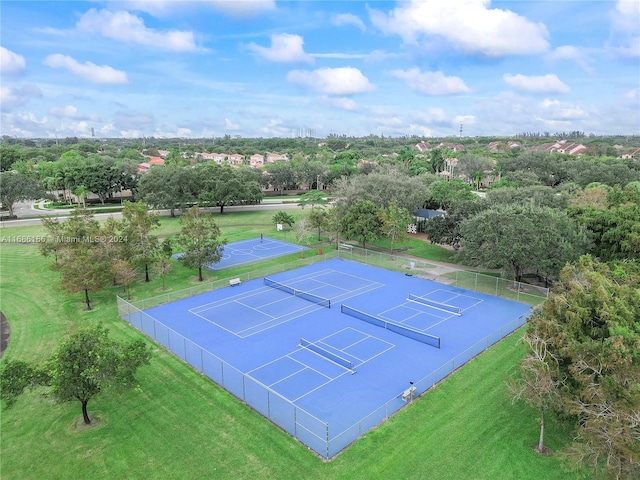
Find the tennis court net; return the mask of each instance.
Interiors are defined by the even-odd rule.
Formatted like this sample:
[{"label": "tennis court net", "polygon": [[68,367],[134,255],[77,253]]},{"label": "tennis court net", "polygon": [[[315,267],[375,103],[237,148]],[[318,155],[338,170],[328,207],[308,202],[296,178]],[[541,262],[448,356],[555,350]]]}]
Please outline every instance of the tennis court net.
[{"label": "tennis court net", "polygon": [[321,347],[314,343],[303,338],[300,338],[300,342],[299,345],[332,361],[354,372],[355,368],[354,363],[328,350]]},{"label": "tennis court net", "polygon": [[360,320],[363,320],[376,326],[384,328],[398,334],[438,348],[440,348],[440,337],[434,336],[401,324],[385,320],[382,319],[374,315],[366,313],[343,304],[341,306],[341,313],[349,315]]},{"label": "tennis court net", "polygon": [[461,308],[456,306],[440,302],[435,301],[409,293],[407,300],[427,306],[451,313],[460,316],[461,314]]},{"label": "tennis court net", "polygon": [[312,294],[308,292],[302,291],[276,281],[270,279],[264,276],[264,285],[276,289],[280,290],[291,295],[297,296],[302,299],[319,305],[327,308],[331,308],[331,303],[330,299],[329,299]]}]

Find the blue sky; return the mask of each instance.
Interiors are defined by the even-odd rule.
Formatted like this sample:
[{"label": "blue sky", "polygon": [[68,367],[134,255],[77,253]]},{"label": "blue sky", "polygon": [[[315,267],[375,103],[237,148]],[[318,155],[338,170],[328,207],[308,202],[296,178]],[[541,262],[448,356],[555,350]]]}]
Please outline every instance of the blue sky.
[{"label": "blue sky", "polygon": [[248,137],[287,137],[312,129],[318,137],[334,134],[436,137],[458,135],[461,124],[464,136],[507,136],[522,132],[555,132],[580,131],[597,134],[640,134],[640,1],[554,1],[418,0],[402,2],[237,0],[233,1],[4,1],[0,3],[1,134],[19,137],[90,137],[92,128],[96,137],[219,137],[227,134]]}]

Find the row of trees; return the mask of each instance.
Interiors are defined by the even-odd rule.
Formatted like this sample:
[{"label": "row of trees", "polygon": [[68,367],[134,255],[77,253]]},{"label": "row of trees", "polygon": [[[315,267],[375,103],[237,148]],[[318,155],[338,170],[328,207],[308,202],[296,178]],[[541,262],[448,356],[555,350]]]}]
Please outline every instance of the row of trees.
[{"label": "row of trees", "polygon": [[220,238],[220,231],[212,216],[203,212],[199,207],[194,206],[181,219],[182,228],[180,234],[172,240],[167,238],[161,243],[153,231],[160,226],[157,214],[151,212],[145,204],[125,202],[121,221],[111,217],[101,224],[85,209],[75,209],[66,221],[62,222],[57,218],[42,218],[43,225],[48,233],[46,241],[40,244],[41,254],[55,256],[52,268],[60,273],[63,288],[72,293],[83,293],[87,310],[91,310],[90,293],[98,291],[109,285],[122,285],[129,296],[129,285],[143,273],[145,281],[149,282],[152,269],[163,278],[172,267],[171,258],[174,246],[183,252],[180,261],[190,268],[198,270],[199,280],[203,281],[202,270],[206,265],[220,260],[226,241]]},{"label": "row of trees", "polygon": [[528,328],[523,339],[529,350],[520,363],[520,373],[511,380],[510,387],[515,399],[522,399],[540,411],[540,434],[536,450],[542,453],[549,451],[544,442],[546,410],[550,410],[574,429],[573,441],[562,453],[569,466],[595,478],[640,479],[640,308],[640,267],[637,261],[603,263],[589,255],[565,267],[545,304],[528,322]]},{"label": "row of trees", "polygon": [[536,186],[521,188],[507,188],[492,190],[484,198],[455,196],[449,201],[447,215],[433,218],[426,223],[425,231],[433,243],[452,245],[469,264],[506,270],[517,280],[526,272],[537,272],[544,277],[556,277],[565,263],[576,261],[581,255],[589,253],[604,260],[623,259],[638,259],[640,255],[640,183],[629,183],[624,189],[594,185],[584,190],[559,192],[551,187]]},{"label": "row of trees", "polygon": [[245,168],[236,169],[228,165],[218,165],[214,163],[200,165],[194,168],[188,167],[172,166],[154,167],[149,172],[142,176],[137,189],[137,197],[155,209],[169,209],[173,218],[177,209],[184,209],[195,204],[205,207],[218,207],[222,215],[224,207],[234,205],[248,205],[259,204],[263,197],[260,185],[262,174],[257,170]]}]

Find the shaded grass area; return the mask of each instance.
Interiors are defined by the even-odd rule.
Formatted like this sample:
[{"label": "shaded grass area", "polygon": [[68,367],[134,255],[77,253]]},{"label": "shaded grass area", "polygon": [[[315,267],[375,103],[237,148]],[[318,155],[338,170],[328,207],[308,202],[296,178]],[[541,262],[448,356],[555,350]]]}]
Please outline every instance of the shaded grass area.
[{"label": "shaded grass area", "polygon": [[[20,398],[12,409],[1,408],[0,469],[3,479],[48,478],[136,479],[197,478],[250,479],[256,478],[391,479],[577,479],[561,469],[558,457],[538,457],[531,448],[538,436],[537,410],[510,402],[504,382],[525,350],[517,343],[521,330],[494,346],[327,463],[250,408],[156,344],[149,342],[154,351],[151,364],[139,370],[140,389],[122,394],[107,392],[89,403],[89,412],[96,420],[95,427],[78,429],[75,425],[80,413],[80,403],[57,404],[34,391]],[[11,322],[12,336],[5,358],[40,361],[51,353],[66,330],[80,324],[103,322],[117,339],[147,338],[118,318],[114,297],[122,287],[111,287],[92,295],[94,311],[85,312],[82,295],[70,295],[59,288],[59,275],[47,268],[53,260],[40,256],[36,245],[0,245],[0,306]],[[196,273],[176,262],[166,281],[173,291],[198,284]],[[263,228],[256,216],[247,228],[243,215],[235,220],[244,226],[232,227],[233,220],[229,217],[228,230],[240,240],[263,234],[279,238]],[[557,422],[547,422],[547,444],[556,451],[569,441],[571,435]],[[151,283],[137,282],[132,290],[135,297],[144,298],[161,292],[161,279],[154,276]],[[175,230],[175,219],[161,219],[167,234]],[[222,271],[223,276],[235,275],[241,268]]]}]

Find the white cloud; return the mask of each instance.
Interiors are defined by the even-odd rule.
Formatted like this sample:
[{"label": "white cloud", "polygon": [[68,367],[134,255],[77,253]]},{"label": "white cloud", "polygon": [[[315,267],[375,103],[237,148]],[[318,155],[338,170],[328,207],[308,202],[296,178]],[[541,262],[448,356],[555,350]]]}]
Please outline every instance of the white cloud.
[{"label": "white cloud", "polygon": [[503,80],[510,86],[517,89],[532,92],[552,92],[565,93],[570,92],[570,88],[564,83],[554,74],[549,74],[538,76],[529,76],[518,74],[514,75],[508,74],[503,75]]},{"label": "white cloud", "polygon": [[457,94],[470,92],[470,89],[460,77],[447,77],[441,72],[422,72],[417,68],[413,68],[408,70],[394,70],[389,73],[405,81],[410,88],[415,91],[423,94],[436,96]]},{"label": "white cloud", "polygon": [[473,115],[459,115],[454,117],[453,121],[453,125],[455,126],[462,125],[472,125],[476,123],[476,117]]},{"label": "white cloud", "polygon": [[94,114],[86,114],[80,113],[76,107],[72,105],[66,105],[61,107],[59,106],[51,107],[48,112],[50,116],[61,118],[67,118],[71,119],[82,120],[99,121],[99,117]]},{"label": "white cloud", "polygon": [[509,10],[490,8],[490,0],[413,0],[399,6],[387,14],[370,8],[371,22],[385,33],[400,35],[406,43],[417,43],[420,38],[425,40],[444,39],[455,48],[465,53],[485,55],[491,57],[539,53],[547,50],[549,46],[547,29],[542,23],[535,23]]},{"label": "white cloud", "polygon": [[193,32],[175,30],[160,32],[146,27],[142,19],[125,11],[112,12],[107,10],[101,10],[91,9],[82,16],[76,25],[78,29],[93,34],[99,34],[105,37],[124,42],[148,46],[173,51],[192,51],[196,50]]},{"label": "white cloud", "polygon": [[275,0],[246,0],[242,1],[234,0],[207,0],[206,3],[211,5],[216,9],[225,13],[231,16],[236,16],[243,17],[260,15],[265,12],[276,10],[276,4]]},{"label": "white cloud", "polygon": [[11,51],[4,47],[0,46],[0,74],[5,75],[17,75],[23,72],[26,67],[26,62],[24,57]]},{"label": "white cloud", "polygon": [[313,63],[314,59],[309,55],[305,53],[303,47],[304,41],[301,36],[293,34],[275,34],[271,36],[271,47],[264,47],[251,42],[247,47],[268,61],[285,63],[300,62]]},{"label": "white cloud", "polygon": [[323,94],[332,95],[346,95],[362,93],[373,90],[374,87],[359,69],[351,67],[342,67],[338,68],[324,68],[311,71],[299,70],[290,71],[286,76],[288,82],[311,88]]},{"label": "white cloud", "polygon": [[551,99],[546,99],[539,103],[541,116],[542,114],[545,119],[557,121],[578,120],[586,118],[587,114],[581,107]]},{"label": "white cloud", "polygon": [[425,109],[422,109],[417,113],[416,118],[424,123],[431,124],[438,124],[449,123],[448,118],[445,112],[442,108],[436,107],[429,107]]},{"label": "white cloud", "polygon": [[611,12],[611,19],[614,35],[612,47],[615,53],[623,57],[636,58],[640,57],[640,1],[619,0],[616,5],[615,9]]},{"label": "white cloud", "polygon": [[340,108],[349,111],[353,111],[357,110],[357,106],[356,102],[352,99],[345,97],[335,97],[323,96],[319,97],[319,101],[323,104],[333,107]]},{"label": "white cloud", "polygon": [[594,69],[591,65],[591,60],[584,49],[567,45],[558,47],[548,54],[546,58],[553,62],[559,63],[560,62],[570,61],[574,62],[582,69],[588,73],[593,73]]},{"label": "white cloud", "polygon": [[240,125],[236,123],[234,123],[230,120],[228,118],[224,118],[225,122],[224,130],[227,131],[235,131],[240,130]]},{"label": "white cloud", "polygon": [[89,62],[82,64],[77,61],[72,57],[60,54],[53,54],[46,57],[43,63],[52,68],[62,68],[77,76],[94,83],[103,84],[124,84],[128,83],[127,73],[117,70],[109,66],[99,66]]},{"label": "white cloud", "polygon": [[640,105],[640,87],[639,87],[626,92],[623,96],[623,98],[630,102],[635,103]]},{"label": "white cloud", "polygon": [[100,133],[105,136],[111,136],[114,131],[116,130],[115,126],[111,123],[109,123],[104,125],[104,126],[99,129]]},{"label": "white cloud", "polygon": [[282,126],[282,120],[276,119],[271,119],[265,126],[260,128],[260,132],[264,134],[279,137],[284,137],[290,135],[290,129]]},{"label": "white cloud", "polygon": [[353,25],[362,31],[366,30],[365,24],[363,22],[359,17],[353,14],[336,14],[332,19],[332,23],[337,26]]},{"label": "white cloud", "polygon": [[146,12],[157,17],[164,17],[175,16],[185,12],[190,13],[194,10],[204,6],[208,6],[229,16],[238,17],[243,17],[256,16],[276,8],[275,0],[198,0],[194,1],[186,0],[117,0],[108,2],[119,8]]},{"label": "white cloud", "polygon": [[2,111],[9,111],[17,107],[23,106],[33,99],[42,97],[42,92],[36,85],[26,85],[21,88],[15,88],[8,86],[0,85],[0,104]]}]

